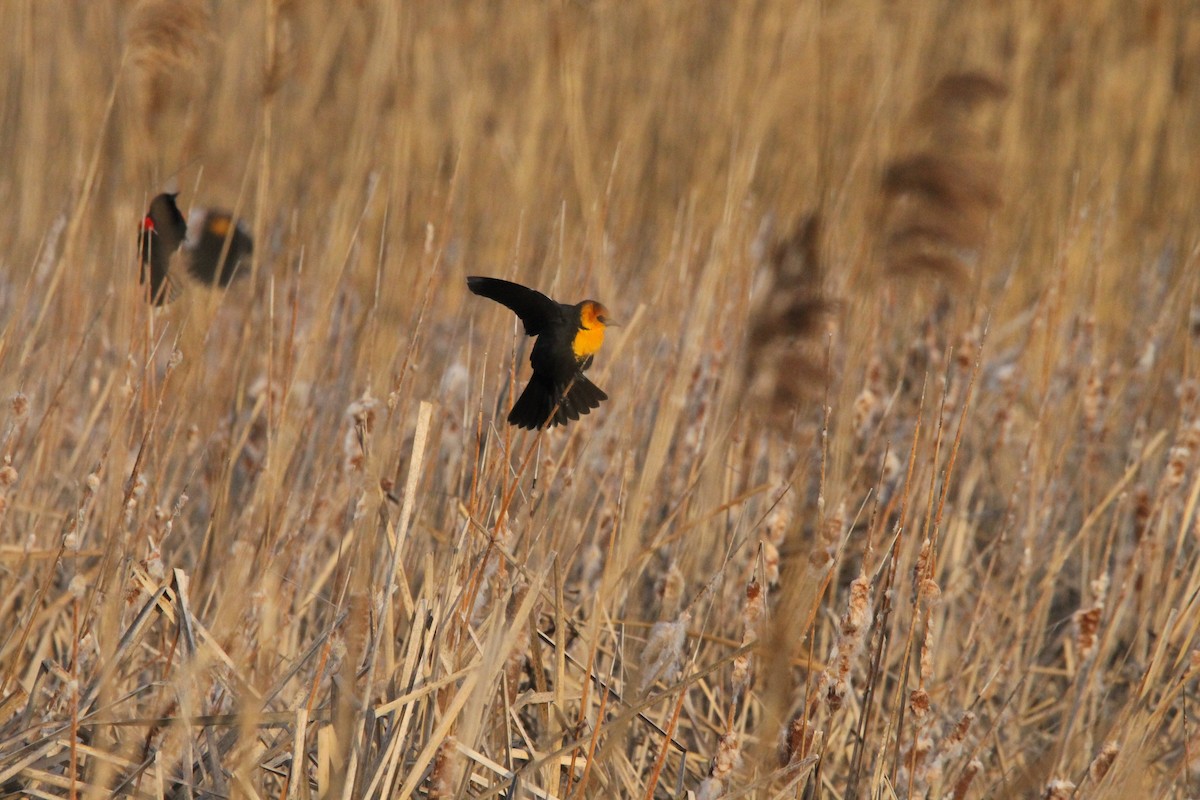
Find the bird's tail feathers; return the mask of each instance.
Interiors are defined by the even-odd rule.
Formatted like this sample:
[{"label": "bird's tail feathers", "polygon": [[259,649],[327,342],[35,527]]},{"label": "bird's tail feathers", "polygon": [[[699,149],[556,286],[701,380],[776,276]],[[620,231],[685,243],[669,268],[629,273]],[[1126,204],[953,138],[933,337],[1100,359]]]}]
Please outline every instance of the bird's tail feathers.
[{"label": "bird's tail feathers", "polygon": [[552,385],[534,376],[510,411],[508,418],[510,424],[531,430],[565,424],[588,413],[607,398],[607,394],[582,374],[577,374],[561,398]]}]

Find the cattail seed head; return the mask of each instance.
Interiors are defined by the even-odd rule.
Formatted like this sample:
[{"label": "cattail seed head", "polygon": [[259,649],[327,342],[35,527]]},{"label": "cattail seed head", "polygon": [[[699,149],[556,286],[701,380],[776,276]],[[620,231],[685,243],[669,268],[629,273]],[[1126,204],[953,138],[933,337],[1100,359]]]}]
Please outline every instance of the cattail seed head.
[{"label": "cattail seed head", "polygon": [[909,698],[909,709],[918,721],[922,720],[928,715],[930,708],[930,699],[928,693],[923,689],[918,689],[911,692]]},{"label": "cattail seed head", "polygon": [[864,388],[853,402],[853,425],[856,436],[860,439],[866,439],[877,423],[882,412],[882,404],[879,396],[869,388]]},{"label": "cattail seed head", "polygon": [[1183,482],[1186,476],[1187,467],[1191,460],[1193,451],[1189,447],[1177,445],[1168,450],[1168,460],[1164,476],[1164,483],[1167,489],[1177,489]]},{"label": "cattail seed head", "polygon": [[451,798],[455,796],[455,789],[457,782],[456,769],[458,760],[457,755],[457,739],[451,735],[446,738],[438,747],[431,766],[428,780],[429,798]]},{"label": "cattail seed head", "polygon": [[819,573],[823,572],[833,561],[837,554],[844,528],[846,511],[846,504],[844,500],[823,521],[818,528],[819,538],[809,556],[809,565],[812,571]]},{"label": "cattail seed head", "polygon": [[1200,380],[1189,379],[1181,382],[1176,391],[1176,395],[1179,401],[1182,418],[1189,421],[1195,416],[1197,405],[1200,400]]},{"label": "cattail seed head", "polygon": [[1082,658],[1087,659],[1093,654],[1096,643],[1096,637],[1098,632],[1103,611],[1103,604],[1098,604],[1088,609],[1076,611],[1073,618],[1076,629],[1076,645]]},{"label": "cattail seed head", "polygon": [[1090,779],[1097,782],[1101,780],[1108,772],[1120,751],[1118,743],[1114,741],[1109,741],[1103,745],[1089,766],[1088,772]]},{"label": "cattail seed head", "polygon": [[1069,780],[1055,779],[1048,782],[1042,795],[1043,800],[1069,800],[1074,794],[1077,786]]},{"label": "cattail seed head", "polygon": [[857,634],[869,624],[872,607],[870,594],[871,588],[870,579],[865,575],[861,575],[851,583],[851,595],[847,612],[843,620],[842,631],[845,636],[852,636]]},{"label": "cattail seed head", "polygon": [[767,585],[771,587],[777,587],[780,579],[780,553],[777,547],[771,542],[767,540],[761,541],[763,570]]},{"label": "cattail seed head", "polygon": [[679,612],[686,586],[686,580],[677,562],[672,561],[666,572],[660,577],[658,589],[661,600],[661,608],[663,616],[674,616]]},{"label": "cattail seed head", "polygon": [[1107,406],[1108,394],[1099,363],[1093,358],[1089,371],[1082,404],[1085,430],[1090,434],[1099,438],[1103,432],[1103,415]]},{"label": "cattail seed head", "polygon": [[973,780],[983,768],[983,764],[977,757],[970,760],[964,768],[959,780],[955,784],[950,796],[951,800],[961,800],[967,796],[971,784]]},{"label": "cattail seed head", "polygon": [[358,472],[364,468],[368,444],[375,425],[379,402],[367,392],[347,407],[345,414],[346,428],[343,440],[343,448],[344,466],[348,472]]},{"label": "cattail seed head", "polygon": [[765,609],[765,592],[762,586],[754,579],[746,586],[745,603],[742,608],[742,624],[746,635],[752,637],[757,630]]},{"label": "cattail seed head", "polygon": [[718,744],[717,752],[710,765],[709,775],[701,784],[696,794],[697,800],[714,800],[724,795],[726,791],[727,782],[734,771],[742,763],[740,738],[736,733],[730,732],[723,735]]},{"label": "cattail seed head", "polygon": [[796,713],[781,733],[781,739],[778,753],[780,766],[785,767],[798,763],[806,757],[820,744],[821,733],[803,713]]},{"label": "cattail seed head", "polygon": [[643,653],[643,665],[644,671],[641,687],[643,691],[656,680],[671,682],[678,676],[689,622],[691,617],[689,612],[685,611],[676,620],[669,622],[658,622],[652,628]]}]

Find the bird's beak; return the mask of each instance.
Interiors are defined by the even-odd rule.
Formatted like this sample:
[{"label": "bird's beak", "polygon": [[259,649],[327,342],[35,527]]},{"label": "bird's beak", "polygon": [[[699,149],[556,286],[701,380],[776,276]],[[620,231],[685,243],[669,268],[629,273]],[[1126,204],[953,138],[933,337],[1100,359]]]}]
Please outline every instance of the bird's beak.
[{"label": "bird's beak", "polygon": [[609,318],[605,317],[602,321],[606,327],[622,327],[621,323],[615,321]]}]

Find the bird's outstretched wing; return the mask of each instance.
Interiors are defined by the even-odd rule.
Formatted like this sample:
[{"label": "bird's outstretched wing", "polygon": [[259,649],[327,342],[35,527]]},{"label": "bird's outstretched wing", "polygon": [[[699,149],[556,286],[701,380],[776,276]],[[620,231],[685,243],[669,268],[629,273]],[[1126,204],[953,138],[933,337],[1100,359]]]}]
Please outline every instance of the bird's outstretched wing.
[{"label": "bird's outstretched wing", "polygon": [[524,286],[508,281],[494,278],[470,276],[467,279],[469,290],[476,294],[493,300],[509,308],[522,320],[527,336],[537,336],[562,314],[560,305],[542,293]]}]

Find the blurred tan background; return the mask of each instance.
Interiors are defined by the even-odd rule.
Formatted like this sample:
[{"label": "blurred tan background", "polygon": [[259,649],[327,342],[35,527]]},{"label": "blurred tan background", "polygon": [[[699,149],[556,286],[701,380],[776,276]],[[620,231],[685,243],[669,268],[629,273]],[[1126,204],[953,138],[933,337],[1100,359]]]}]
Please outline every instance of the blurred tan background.
[{"label": "blurred tan background", "polygon": [[[1200,245],[1200,12],[1194,2],[344,2],[5,2],[0,29],[0,393],[5,399],[0,476],[0,618],[18,620],[0,640],[0,776],[49,793],[76,783],[99,797],[127,783],[285,791],[495,796],[520,778],[557,796],[665,796],[668,788],[832,796],[1069,797],[1068,777],[1089,797],[1184,796],[1193,787],[1197,556],[1197,249]],[[589,373],[612,399],[568,430],[522,439],[502,424],[528,355],[511,314],[466,292],[466,274],[511,277],[567,302],[596,297],[621,319]],[[135,234],[150,197],[170,188],[182,204],[231,208],[256,236],[253,276],[223,293],[195,285],[161,311],[141,302]],[[83,757],[75,733],[89,710],[155,721],[150,728],[98,728]],[[213,632],[183,658],[176,618],[188,612]],[[688,750],[662,762],[654,719]],[[613,697],[598,692],[581,663],[613,682]],[[154,621],[125,636],[143,607]]]}]

